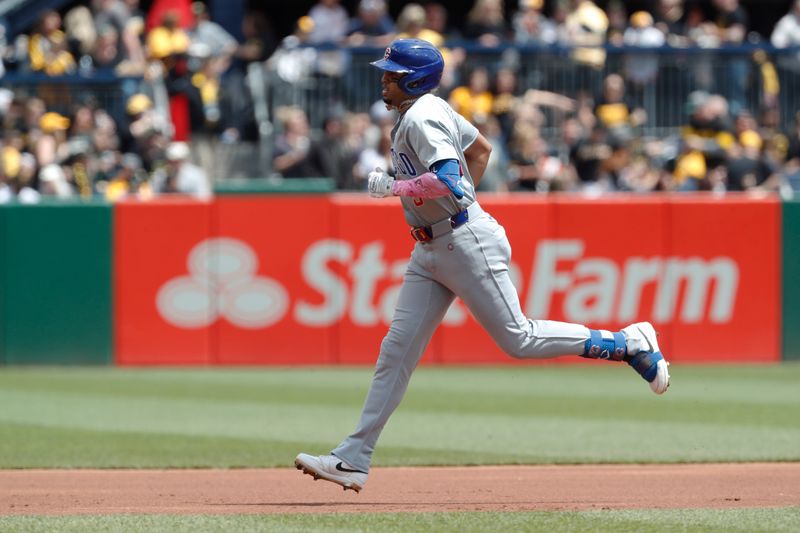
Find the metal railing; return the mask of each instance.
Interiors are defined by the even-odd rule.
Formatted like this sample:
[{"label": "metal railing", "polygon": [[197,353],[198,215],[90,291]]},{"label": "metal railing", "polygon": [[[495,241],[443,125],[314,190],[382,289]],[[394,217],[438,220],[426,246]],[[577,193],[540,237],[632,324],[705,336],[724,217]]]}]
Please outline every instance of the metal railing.
[{"label": "metal railing", "polygon": [[[573,48],[559,46],[482,48],[469,43],[449,43],[450,49],[463,48],[466,58],[452,73],[451,84],[439,92],[444,98],[454,86],[465,84],[472,69],[483,65],[492,73],[503,67],[511,68],[517,75],[517,93],[534,88],[573,97],[581,93],[598,96],[603,78],[612,73],[620,73],[627,81],[627,95],[632,102],[645,108],[649,118],[639,131],[639,135],[662,138],[675,134],[687,121],[686,101],[691,91],[702,90],[722,94],[728,98],[733,112],[741,108],[748,109],[757,116],[765,100],[762,68],[764,59],[775,68],[780,85],[779,103],[781,126],[789,127],[800,107],[800,50],[752,46],[717,49],[691,48],[604,48],[605,59],[599,68],[590,67],[575,60]],[[281,131],[274,112],[282,106],[299,106],[307,112],[312,128],[319,128],[332,109],[365,112],[380,98],[380,73],[368,63],[383,54],[383,48],[299,48],[279,51],[265,63],[251,63],[245,78],[245,90],[252,104],[248,110],[257,126],[259,140],[255,142],[216,143],[214,148],[215,168],[221,172],[214,180],[246,176],[270,177],[274,136]],[[157,106],[168,116],[163,82],[112,76],[66,76],[52,79],[44,75],[10,73],[0,80],[0,86],[42,97],[50,110],[66,112],[75,104],[91,97],[115,118],[124,116],[125,102],[130,95],[142,91],[152,93]],[[546,119],[541,135],[548,139],[557,139],[565,114],[544,110]]]},{"label": "metal railing", "polygon": [[[517,73],[518,91],[537,89],[574,97],[583,92],[595,96],[599,94],[603,78],[612,73],[619,73],[628,81],[627,90],[630,99],[648,110],[650,118],[644,130],[648,134],[679,127],[686,122],[685,102],[692,91],[701,90],[721,94],[730,100],[732,113],[744,108],[758,114],[764,98],[761,76],[761,65],[753,56],[760,50],[776,69],[780,83],[782,115],[787,126],[794,112],[800,108],[800,50],[747,46],[717,49],[699,48],[662,48],[608,47],[604,49],[606,59],[598,69],[574,60],[574,48],[560,46],[483,48],[463,43],[466,58],[457,69],[453,85],[443,88],[439,95],[446,97],[452,86],[465,84],[470,71],[477,67],[485,67],[492,73],[503,67],[509,67]],[[366,111],[380,96],[380,72],[370,66],[369,62],[382,55],[383,49],[353,48],[323,51],[339,54],[340,76],[314,72],[313,64],[302,73],[295,71],[288,77],[279,61],[273,60],[264,72],[264,83],[268,88],[268,107],[272,109],[286,105],[300,106],[308,113],[312,126],[318,127],[332,106],[340,106],[352,111]],[[453,49],[462,43],[452,43]]]}]

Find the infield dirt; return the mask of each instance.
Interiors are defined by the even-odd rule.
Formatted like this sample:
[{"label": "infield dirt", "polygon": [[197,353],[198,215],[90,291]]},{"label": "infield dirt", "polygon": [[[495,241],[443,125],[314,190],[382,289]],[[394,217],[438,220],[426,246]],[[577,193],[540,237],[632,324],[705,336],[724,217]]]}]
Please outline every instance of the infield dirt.
[{"label": "infield dirt", "polygon": [[316,481],[294,469],[166,470],[0,470],[0,515],[36,515],[146,513],[191,514],[470,511],[567,510],[646,508],[689,508],[784,507],[800,505],[800,463],[735,463],[729,464],[530,466],[430,467],[373,468],[365,490],[358,494],[322,480]]}]

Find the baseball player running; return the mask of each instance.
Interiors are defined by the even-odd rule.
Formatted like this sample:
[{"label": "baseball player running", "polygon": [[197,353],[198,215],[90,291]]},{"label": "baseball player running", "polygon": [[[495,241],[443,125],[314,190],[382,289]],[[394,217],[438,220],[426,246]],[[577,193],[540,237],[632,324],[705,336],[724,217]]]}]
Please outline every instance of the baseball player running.
[{"label": "baseball player running", "polygon": [[521,309],[518,294],[509,277],[510,246],[503,227],[477,203],[475,191],[488,162],[491,146],[476,128],[432,92],[439,84],[444,64],[441,53],[429,42],[413,39],[398,39],[387,48],[383,58],[370,64],[384,71],[382,77],[382,97],[387,107],[397,109],[400,114],[393,129],[391,153],[396,171],[394,179],[379,168],[368,175],[369,195],[379,198],[399,195],[415,244],[404,278],[392,323],[381,345],[376,368],[357,428],[328,455],[316,456],[300,453],[294,462],[297,468],[317,479],[321,478],[359,492],[367,481],[373,451],[382,429],[404,395],[411,376],[433,334],[457,295],[502,349],[514,358],[544,358],[569,355],[626,362],[647,381],[655,394],[663,394],[669,386],[668,364],[660,351],[653,326],[647,322],[635,323],[618,332],[590,329],[582,325],[526,318]]}]

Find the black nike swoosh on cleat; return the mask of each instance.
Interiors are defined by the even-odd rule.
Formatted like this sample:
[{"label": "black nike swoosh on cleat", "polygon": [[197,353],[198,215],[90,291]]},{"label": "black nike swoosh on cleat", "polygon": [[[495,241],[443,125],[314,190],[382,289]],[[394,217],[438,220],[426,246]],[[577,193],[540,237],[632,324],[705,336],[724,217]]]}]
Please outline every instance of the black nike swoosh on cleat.
[{"label": "black nike swoosh on cleat", "polygon": [[650,352],[654,352],[655,351],[652,345],[647,337],[644,333],[641,328],[637,327],[638,331],[639,330],[647,344]]},{"label": "black nike swoosh on cleat", "polygon": [[343,472],[352,473],[362,473],[366,474],[367,473],[359,470],[351,469],[350,469],[343,467],[343,462],[338,462],[340,463],[337,463],[335,468],[339,471]]}]

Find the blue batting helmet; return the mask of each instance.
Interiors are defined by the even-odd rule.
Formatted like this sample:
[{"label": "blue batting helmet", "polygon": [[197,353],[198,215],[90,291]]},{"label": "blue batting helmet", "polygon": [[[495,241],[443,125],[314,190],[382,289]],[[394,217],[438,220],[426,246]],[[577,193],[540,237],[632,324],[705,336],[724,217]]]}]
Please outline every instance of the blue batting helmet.
[{"label": "blue batting helmet", "polygon": [[403,74],[398,84],[401,90],[412,96],[419,96],[436,88],[440,82],[444,66],[444,59],[437,47],[426,41],[418,39],[399,39],[392,42],[385,51],[383,59],[369,63],[381,70]]}]

